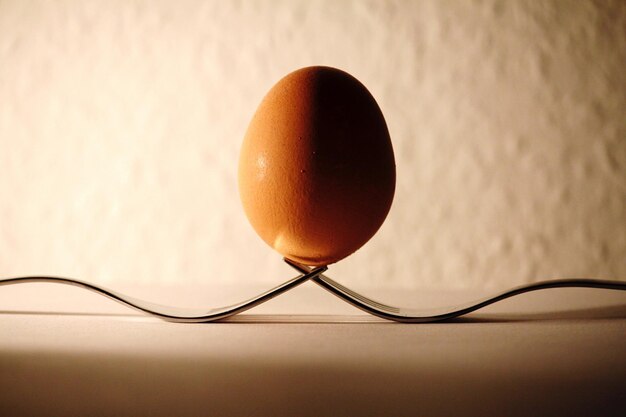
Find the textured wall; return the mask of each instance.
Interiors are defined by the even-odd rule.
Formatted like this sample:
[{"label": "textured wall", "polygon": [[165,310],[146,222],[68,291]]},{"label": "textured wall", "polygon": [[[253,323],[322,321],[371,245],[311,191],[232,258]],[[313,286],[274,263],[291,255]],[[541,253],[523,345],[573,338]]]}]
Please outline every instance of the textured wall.
[{"label": "textured wall", "polygon": [[127,280],[141,282],[277,282],[292,274],[252,231],[240,207],[236,183],[238,152],[247,124],[262,96],[280,77],[299,67],[317,64],[334,66],[352,73],[372,91],[386,116],[396,153],[398,186],[390,216],[377,236],[352,257],[332,267],[336,279],[355,286],[499,287],[559,276],[626,277],[626,4],[622,1],[381,1],[377,2],[319,1],[100,1],[39,2],[0,0],[0,276],[42,273],[74,276],[103,282]]}]

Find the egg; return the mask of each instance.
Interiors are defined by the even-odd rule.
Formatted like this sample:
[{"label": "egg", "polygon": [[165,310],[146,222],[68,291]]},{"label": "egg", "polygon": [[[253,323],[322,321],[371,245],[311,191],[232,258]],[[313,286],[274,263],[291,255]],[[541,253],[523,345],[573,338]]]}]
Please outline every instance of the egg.
[{"label": "egg", "polygon": [[379,229],[390,210],[395,190],[395,163],[392,145],[385,119],[375,100],[363,84],[346,72],[330,67],[315,66],[300,69],[287,75],[275,84],[262,100],[247,129],[240,154],[238,175],[239,191],[244,210],[252,226],[263,240],[286,258],[311,266],[327,265],[339,261],[363,246]]}]

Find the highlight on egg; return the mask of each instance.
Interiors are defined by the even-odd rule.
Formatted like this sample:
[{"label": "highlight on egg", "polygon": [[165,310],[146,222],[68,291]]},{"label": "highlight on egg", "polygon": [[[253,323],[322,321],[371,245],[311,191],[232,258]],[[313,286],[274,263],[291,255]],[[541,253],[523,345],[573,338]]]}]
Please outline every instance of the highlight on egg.
[{"label": "highlight on egg", "polygon": [[308,265],[316,266],[334,263],[351,254],[364,245],[377,231],[383,223],[391,207],[395,190],[395,162],[391,140],[383,115],[375,100],[363,84],[346,72],[330,67],[315,66],[300,69],[287,75],[271,88],[258,107],[246,132],[240,155],[238,176],[240,197],[247,217],[258,235],[270,246],[287,258]]}]

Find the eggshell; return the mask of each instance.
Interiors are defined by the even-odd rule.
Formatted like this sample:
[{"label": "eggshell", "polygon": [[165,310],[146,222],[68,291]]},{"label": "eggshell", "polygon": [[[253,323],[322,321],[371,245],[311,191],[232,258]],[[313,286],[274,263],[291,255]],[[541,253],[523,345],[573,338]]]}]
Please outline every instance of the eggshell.
[{"label": "eggshell", "polygon": [[356,79],[345,72],[334,68],[317,66],[300,69],[285,76],[265,96],[253,117],[247,130],[241,151],[239,165],[239,191],[245,212],[251,224],[262,239],[285,257],[309,265],[324,265],[333,263],[353,253],[370,239],[381,226],[390,209],[395,189],[395,162],[389,133],[381,110],[368,90]]}]

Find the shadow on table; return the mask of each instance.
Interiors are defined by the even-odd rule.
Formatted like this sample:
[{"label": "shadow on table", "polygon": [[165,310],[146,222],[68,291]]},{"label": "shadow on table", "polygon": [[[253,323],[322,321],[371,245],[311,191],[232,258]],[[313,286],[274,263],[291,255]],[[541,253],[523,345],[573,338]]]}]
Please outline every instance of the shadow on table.
[{"label": "shadow on table", "polygon": [[[496,323],[565,320],[593,320],[622,319],[626,318],[626,304],[590,308],[553,311],[548,312],[500,313],[471,313],[465,316],[447,320],[440,323]],[[242,323],[264,323],[287,324],[292,323],[307,324],[332,323],[339,324],[347,323],[360,324],[385,323],[394,324],[394,322],[369,315],[318,315],[292,314],[248,314],[244,313],[214,322],[231,324]],[[48,316],[75,317],[96,317],[135,318],[159,319],[138,313],[134,314],[83,312],[24,311],[0,310],[0,315]]]}]

